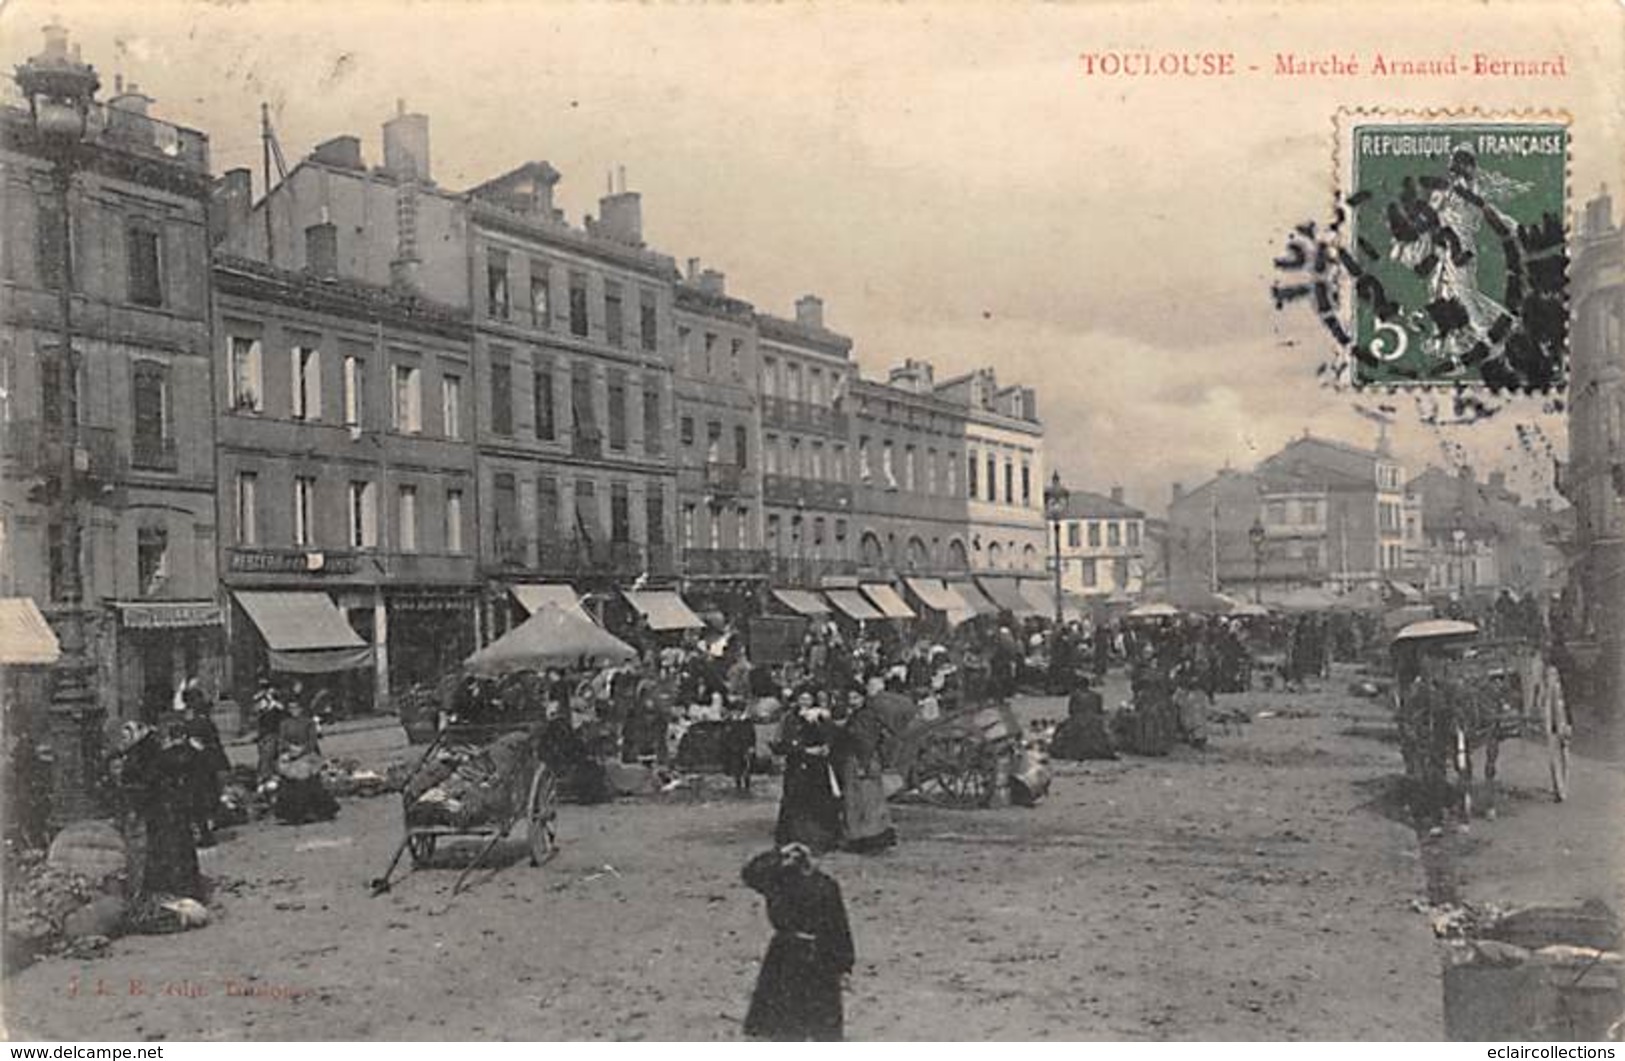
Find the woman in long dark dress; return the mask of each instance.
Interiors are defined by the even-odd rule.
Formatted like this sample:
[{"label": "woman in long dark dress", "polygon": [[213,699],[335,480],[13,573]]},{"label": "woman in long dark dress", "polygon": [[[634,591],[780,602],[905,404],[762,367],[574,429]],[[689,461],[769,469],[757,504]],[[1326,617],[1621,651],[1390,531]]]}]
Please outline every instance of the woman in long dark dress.
[{"label": "woman in long dark dress", "polygon": [[329,820],[338,814],[338,804],[325,787],[320,774],[321,757],[315,720],[306,714],[302,704],[296,701],[289,705],[289,713],[282,723],[279,732],[279,742],[282,750],[278,763],[279,776],[274,811],[280,821],[295,824]]},{"label": "woman in long dark dress", "polygon": [[814,708],[812,694],[804,691],[797,697],[797,710],[786,714],[772,749],[785,757],[783,791],[775,833],[775,843],[801,842],[820,853],[833,847],[840,841],[842,806],[835,784],[830,758],[831,744],[834,728],[829,719]]},{"label": "woman in long dark dress", "polygon": [[165,896],[203,899],[204,893],[192,824],[193,749],[186,739],[165,740],[149,725],[129,721],[119,730],[110,766],[119,799],[122,823],[132,849],[132,898]]},{"label": "woman in long dark dress", "polygon": [[839,1040],[844,1037],[843,986],[854,965],[855,955],[847,915],[838,883],[813,865],[811,852],[805,845],[792,843],[754,857],[743,869],[743,882],[766,898],[768,919],[775,930],[761,967],[744,1026],[746,1036],[786,1041]]},{"label": "woman in long dark dress", "polygon": [[897,836],[891,821],[883,783],[881,746],[886,734],[886,725],[878,710],[867,701],[862,692],[855,691],[849,695],[850,706],[846,718],[840,723],[835,745],[838,775],[842,789],[845,846],[848,851],[867,853],[883,850],[895,844]]}]

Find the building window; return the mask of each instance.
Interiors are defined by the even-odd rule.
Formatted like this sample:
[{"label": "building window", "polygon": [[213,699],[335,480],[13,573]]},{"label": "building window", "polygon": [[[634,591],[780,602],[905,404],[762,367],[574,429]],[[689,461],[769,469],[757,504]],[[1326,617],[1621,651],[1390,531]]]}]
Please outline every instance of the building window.
[{"label": "building window", "polygon": [[1116,589],[1123,590],[1128,587],[1129,579],[1129,564],[1127,558],[1117,558],[1112,561],[1113,584]]},{"label": "building window", "polygon": [[459,489],[449,489],[446,494],[445,519],[445,537],[446,551],[451,554],[460,554],[463,550],[463,492]]},{"label": "building window", "polygon": [[643,395],[644,452],[649,456],[659,456],[663,451],[663,432],[660,393],[656,385],[646,385]]},{"label": "building window", "polygon": [[790,362],[787,366],[787,384],[785,397],[792,401],[802,401],[802,376],[801,365]]},{"label": "building window", "polygon": [[1081,524],[1076,521],[1072,521],[1067,524],[1067,546],[1074,549],[1081,547]]},{"label": "building window", "polygon": [[607,343],[615,347],[623,346],[624,341],[624,310],[620,284],[610,283],[605,285],[604,306]]},{"label": "building window", "polygon": [[967,453],[967,472],[966,477],[967,495],[974,500],[978,495],[978,477],[979,461],[975,453]]},{"label": "building window", "polygon": [[396,365],[394,373],[393,413],[396,430],[401,433],[416,434],[422,431],[421,375],[418,366]]},{"label": "building window", "polygon": [[646,487],[645,514],[645,540],[649,546],[660,546],[666,543],[666,529],[664,519],[664,495],[659,482],[652,482]]},{"label": "building window", "polygon": [[694,548],[697,507],[694,503],[684,503],[682,510],[682,525],[681,529],[682,545],[685,550]]},{"label": "building window", "polygon": [[630,504],[628,486],[624,483],[612,483],[611,488],[611,510],[610,514],[611,526],[611,540],[616,543],[626,543],[631,540],[630,519]]},{"label": "building window", "polygon": [[544,475],[537,479],[537,500],[536,523],[537,538],[540,543],[556,543],[560,536],[560,498],[558,481],[554,476]]},{"label": "building window", "polygon": [[158,230],[147,223],[138,223],[128,228],[128,297],[131,302],[141,305],[157,307],[163,304],[160,238]]},{"label": "building window", "polygon": [[442,422],[444,436],[449,439],[457,440],[462,438],[461,423],[461,379],[458,375],[444,374],[442,378],[441,390],[442,406]]},{"label": "building window", "polygon": [[140,596],[146,597],[160,594],[168,575],[168,530],[162,526],[147,525],[137,528],[137,571]]},{"label": "building window", "polygon": [[687,371],[693,364],[691,345],[692,341],[692,330],[685,326],[679,326],[678,333],[677,370],[681,372]]},{"label": "building window", "polygon": [[512,366],[504,355],[493,354],[490,379],[490,412],[492,433],[503,436],[512,436],[513,429]]},{"label": "building window", "polygon": [[926,474],[925,492],[929,495],[936,495],[938,488],[938,465],[939,453],[933,448],[927,450],[925,466]]},{"label": "building window", "polygon": [[1101,524],[1097,521],[1089,521],[1087,531],[1087,539],[1089,548],[1098,548],[1102,545],[1101,536]]},{"label": "building window", "polygon": [[775,397],[777,391],[778,361],[773,358],[764,358],[762,363],[761,380],[761,390],[764,397],[769,398]]},{"label": "building window", "polygon": [[586,274],[579,272],[571,272],[569,279],[569,322],[571,334],[580,337],[588,337],[589,329],[587,279]]},{"label": "building window", "polygon": [[1024,463],[1021,467],[1021,506],[1030,508],[1032,504],[1031,481],[1031,466]]},{"label": "building window", "polygon": [[824,376],[821,369],[815,367],[809,370],[808,379],[808,401],[813,404],[820,405],[824,404]]},{"label": "building window", "polygon": [[778,456],[779,440],[777,435],[769,433],[764,436],[764,471],[768,474],[778,474]]},{"label": "building window", "polygon": [[695,422],[692,416],[685,415],[680,418],[680,435],[681,443],[685,446],[692,446],[695,441]]},{"label": "building window", "polygon": [[402,485],[398,487],[397,508],[397,525],[398,551],[405,553],[414,553],[418,550],[417,515],[417,487],[410,485]]},{"label": "building window", "polygon": [[232,409],[236,411],[263,412],[261,342],[257,339],[235,336],[231,340],[232,390]]},{"label": "building window", "polygon": [[731,378],[735,381],[743,380],[743,349],[744,343],[742,339],[735,337],[730,340],[730,346],[729,365]]},{"label": "building window", "polygon": [[577,479],[575,483],[575,518],[577,531],[582,538],[589,542],[597,541],[601,536],[599,532],[599,513],[596,498],[596,485],[591,479]]},{"label": "building window", "polygon": [[540,440],[550,441],[556,438],[556,416],[553,375],[550,368],[536,369],[533,375],[533,388],[535,409],[534,426],[535,437]]},{"label": "building window", "polygon": [[1119,523],[1115,521],[1111,521],[1106,524],[1107,536],[1107,546],[1114,548],[1121,546],[1121,527]]},{"label": "building window", "polygon": [[870,452],[870,437],[861,435],[858,445],[858,471],[860,480],[864,482],[870,481],[872,477],[872,468]]},{"label": "building window", "polygon": [[986,501],[997,502],[997,460],[993,454],[988,454],[986,460]]},{"label": "building window", "polygon": [[1126,544],[1131,548],[1140,546],[1141,526],[1138,521],[1130,521],[1125,524],[1126,540]]},{"label": "building window", "polygon": [[1007,505],[1015,505],[1014,472],[1014,466],[1012,461],[1007,458],[1004,464],[1004,500]]},{"label": "building window", "polygon": [[882,475],[887,489],[894,490],[898,488],[898,482],[894,467],[893,456],[893,443],[889,439],[883,441],[881,453]]},{"label": "building window", "polygon": [[597,439],[596,418],[592,390],[591,368],[586,364],[576,364],[572,366],[570,379],[572,424],[574,436],[584,443]]},{"label": "building window", "polygon": [[951,452],[945,455],[944,468],[945,482],[944,486],[945,494],[950,497],[956,497],[958,486],[957,481],[958,455]]},{"label": "building window", "polygon": [[236,518],[236,540],[239,545],[252,546],[259,543],[259,533],[257,513],[257,474],[250,472],[239,472],[236,476],[235,504]]},{"label": "building window", "polygon": [[810,462],[809,477],[815,481],[822,480],[824,472],[823,452],[824,448],[822,442],[814,440],[810,446]]},{"label": "building window", "polygon": [[748,446],[748,431],[744,425],[734,425],[734,453],[736,466],[742,469],[747,467],[749,455]]},{"label": "building window", "polygon": [[703,338],[703,351],[704,355],[703,372],[707,378],[714,376],[716,371],[715,358],[715,349],[718,339],[718,335],[706,331]]},{"label": "building window", "polygon": [[347,355],[343,361],[342,398],[344,424],[353,428],[363,426],[365,401],[364,396],[365,365],[363,360],[353,355]]},{"label": "building window", "polygon": [[487,306],[488,316],[495,319],[504,320],[509,319],[511,306],[508,279],[508,254],[503,251],[493,250],[488,252],[487,263]]},{"label": "building window", "polygon": [[136,467],[173,469],[172,457],[173,447],[169,437],[169,423],[167,370],[163,365],[142,361],[134,366],[132,385],[133,420],[132,425],[132,464]]},{"label": "building window", "polygon": [[766,516],[765,545],[771,553],[778,554],[780,550],[781,537],[780,533],[781,519],[777,513],[770,513]]},{"label": "building window", "polygon": [[1086,558],[1081,561],[1081,577],[1084,587],[1092,588],[1096,586],[1098,581],[1097,568],[1097,563],[1095,559]]},{"label": "building window", "polygon": [[722,424],[718,421],[707,421],[707,450],[706,459],[708,463],[719,463],[721,459]]},{"label": "building window", "polygon": [[628,430],[627,415],[627,390],[625,373],[620,370],[610,370],[607,379],[608,417],[608,446],[612,451],[623,452],[627,449]]},{"label": "building window", "polygon": [[321,362],[319,349],[295,345],[291,351],[292,386],[291,395],[291,417],[297,420],[319,420],[321,416]]},{"label": "building window", "polygon": [[534,327],[545,328],[549,327],[551,316],[551,294],[547,263],[533,260],[530,264],[530,273],[529,278],[530,294],[529,305],[531,322]]},{"label": "building window", "polygon": [[309,476],[296,476],[294,480],[293,515],[293,537],[295,546],[310,546],[315,544],[314,526],[315,512],[316,478]]},{"label": "building window", "polygon": [[640,293],[640,337],[642,349],[647,352],[655,352],[658,347],[658,331],[657,296],[655,292],[643,289]]},{"label": "building window", "polygon": [[515,477],[512,472],[495,472],[492,478],[492,529],[493,543],[498,556],[506,560],[519,559],[518,555],[523,548],[518,521],[517,487]]},{"label": "building window", "polygon": [[837,442],[833,448],[831,467],[831,476],[834,481],[844,483],[848,481],[847,455],[846,445]]},{"label": "building window", "polygon": [[377,544],[377,521],[375,488],[373,482],[355,481],[349,485],[349,512],[350,544],[352,548],[374,548]]},{"label": "building window", "polygon": [[708,517],[708,548],[713,551],[718,551],[722,550],[723,532],[723,511],[720,506],[713,505],[709,508]]}]

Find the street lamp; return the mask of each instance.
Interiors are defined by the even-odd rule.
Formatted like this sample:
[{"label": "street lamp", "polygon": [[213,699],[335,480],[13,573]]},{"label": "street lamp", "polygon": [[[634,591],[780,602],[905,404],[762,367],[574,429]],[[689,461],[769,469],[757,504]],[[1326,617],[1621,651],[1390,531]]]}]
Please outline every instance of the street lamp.
[{"label": "street lamp", "polygon": [[1451,532],[1452,547],[1456,577],[1456,589],[1459,597],[1465,597],[1467,583],[1465,558],[1466,554],[1466,530],[1458,523]]},{"label": "street lamp", "polygon": [[1247,534],[1252,548],[1254,560],[1254,603],[1261,603],[1262,564],[1266,540],[1266,531],[1260,519],[1256,517]]},{"label": "street lamp", "polygon": [[1055,621],[1057,629],[1063,624],[1061,537],[1062,533],[1062,521],[1066,515],[1070,493],[1062,486],[1059,471],[1054,471],[1049,484],[1044,492],[1045,511],[1053,526]]},{"label": "street lamp", "polygon": [[54,603],[61,651],[51,703],[50,726],[57,767],[54,773],[53,812],[59,819],[74,820],[91,810],[89,761],[97,754],[94,738],[99,732],[94,684],[94,664],[87,655],[82,568],[83,497],[77,480],[81,461],[89,465],[80,449],[78,377],[78,356],[73,346],[72,304],[74,280],[69,203],[73,172],[89,129],[89,113],[100,85],[96,70],[69,48],[66,29],[54,23],[44,28],[44,49],[15,70],[14,79],[28,101],[31,123],[40,147],[51,162],[59,210],[57,240],[61,256],[58,284],[58,339],[54,366],[41,359],[42,371],[57,373],[62,462],[56,489],[47,493],[61,532],[59,600]]}]

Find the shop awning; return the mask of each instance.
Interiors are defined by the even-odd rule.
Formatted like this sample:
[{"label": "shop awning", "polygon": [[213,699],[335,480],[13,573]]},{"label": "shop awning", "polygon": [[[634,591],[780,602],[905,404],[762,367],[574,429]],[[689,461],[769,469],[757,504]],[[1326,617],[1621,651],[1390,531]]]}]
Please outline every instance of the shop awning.
[{"label": "shop awning", "polygon": [[1424,594],[1413,585],[1407,582],[1396,580],[1390,580],[1388,584],[1395,595],[1405,603],[1411,604],[1420,603],[1425,600]]},{"label": "shop awning", "polygon": [[137,629],[172,629],[223,625],[223,615],[219,605],[211,601],[178,601],[168,602],[144,601],[140,602],[114,602],[123,627]]},{"label": "shop awning", "polygon": [[956,625],[976,615],[974,611],[955,590],[940,580],[929,578],[909,578],[904,581],[925,608],[944,614],[950,625]]},{"label": "shop awning", "polygon": [[1022,596],[1037,613],[1043,616],[1052,618],[1056,612],[1056,603],[1051,585],[1046,580],[1032,579],[1022,579],[1019,586]]},{"label": "shop awning", "polygon": [[980,580],[980,586],[991,601],[1002,611],[1008,611],[1017,618],[1035,614],[1033,607],[1022,594],[1016,580],[1008,578],[985,578]]},{"label": "shop awning", "polygon": [[833,589],[824,591],[831,604],[849,618],[860,621],[880,620],[885,617],[870,602],[855,589]]},{"label": "shop awning", "polygon": [[999,607],[995,604],[972,582],[948,582],[946,587],[956,594],[974,615],[995,616],[999,613]]},{"label": "shop awning", "polygon": [[60,647],[56,636],[33,600],[25,597],[0,598],[0,665],[48,665],[56,663],[60,657]]},{"label": "shop awning", "polygon": [[238,591],[236,599],[266,642],[271,671],[294,673],[324,673],[361,668],[371,664],[373,657],[372,647],[362,640],[330,598],[325,593],[309,591]]},{"label": "shop awning", "polygon": [[657,632],[703,628],[705,624],[674,591],[623,591],[624,598],[647,620],[650,629]]},{"label": "shop awning", "polygon": [[829,615],[829,608],[811,591],[788,589],[777,589],[772,591],[775,598],[788,608],[797,614],[809,617],[820,617]]},{"label": "shop awning", "polygon": [[572,612],[590,621],[591,617],[581,605],[580,600],[572,586],[565,584],[517,584],[510,587],[510,591],[526,612],[535,615],[544,604],[551,603],[568,612]]},{"label": "shop awning", "polygon": [[903,600],[892,586],[882,583],[865,584],[861,587],[863,592],[880,611],[885,618],[894,619],[916,619],[916,614]]}]

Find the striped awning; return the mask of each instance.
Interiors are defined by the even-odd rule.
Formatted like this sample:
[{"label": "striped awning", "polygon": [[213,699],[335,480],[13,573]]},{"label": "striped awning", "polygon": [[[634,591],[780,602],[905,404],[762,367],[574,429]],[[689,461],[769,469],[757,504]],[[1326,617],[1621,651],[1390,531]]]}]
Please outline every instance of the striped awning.
[{"label": "striped awning", "polygon": [[972,581],[948,582],[946,587],[954,592],[975,615],[984,616],[996,616],[1000,610]]},{"label": "striped awning", "polygon": [[982,578],[979,584],[991,601],[1002,611],[1007,611],[1017,618],[1028,616],[1036,613],[1031,603],[1023,596],[1016,580],[1012,578]]},{"label": "striped awning", "polygon": [[0,665],[48,665],[56,663],[60,658],[60,647],[56,636],[33,600],[25,597],[0,598]]},{"label": "striped awning", "polygon": [[373,658],[372,647],[362,640],[327,594],[313,591],[238,591],[234,596],[265,641],[272,671],[295,673],[324,673],[361,668],[370,665]]},{"label": "striped awning", "polygon": [[957,625],[973,617],[975,612],[954,589],[939,579],[927,578],[909,578],[904,581],[925,608],[944,614],[950,625]]},{"label": "striped awning", "polygon": [[624,591],[623,596],[647,621],[650,629],[657,632],[704,628],[704,622],[674,591]]},{"label": "striped awning", "polygon": [[885,617],[866,598],[855,589],[832,589],[825,591],[827,598],[834,607],[853,620],[862,621],[878,620]]},{"label": "striped awning", "polygon": [[527,613],[534,615],[544,604],[551,603],[566,611],[591,620],[591,616],[585,611],[575,590],[568,584],[517,584],[510,587],[510,591]]},{"label": "striped awning", "polygon": [[915,612],[907,605],[892,586],[882,583],[874,583],[861,586],[863,592],[880,611],[885,618],[896,619],[911,619],[916,618]]},{"label": "striped awning", "polygon": [[1056,603],[1052,588],[1045,580],[1033,579],[1023,579],[1020,583],[1020,592],[1030,605],[1042,616],[1053,617],[1056,611]]},{"label": "striped awning", "polygon": [[811,591],[791,589],[776,589],[772,591],[775,598],[786,607],[797,614],[809,617],[822,617],[829,615],[829,607]]}]

